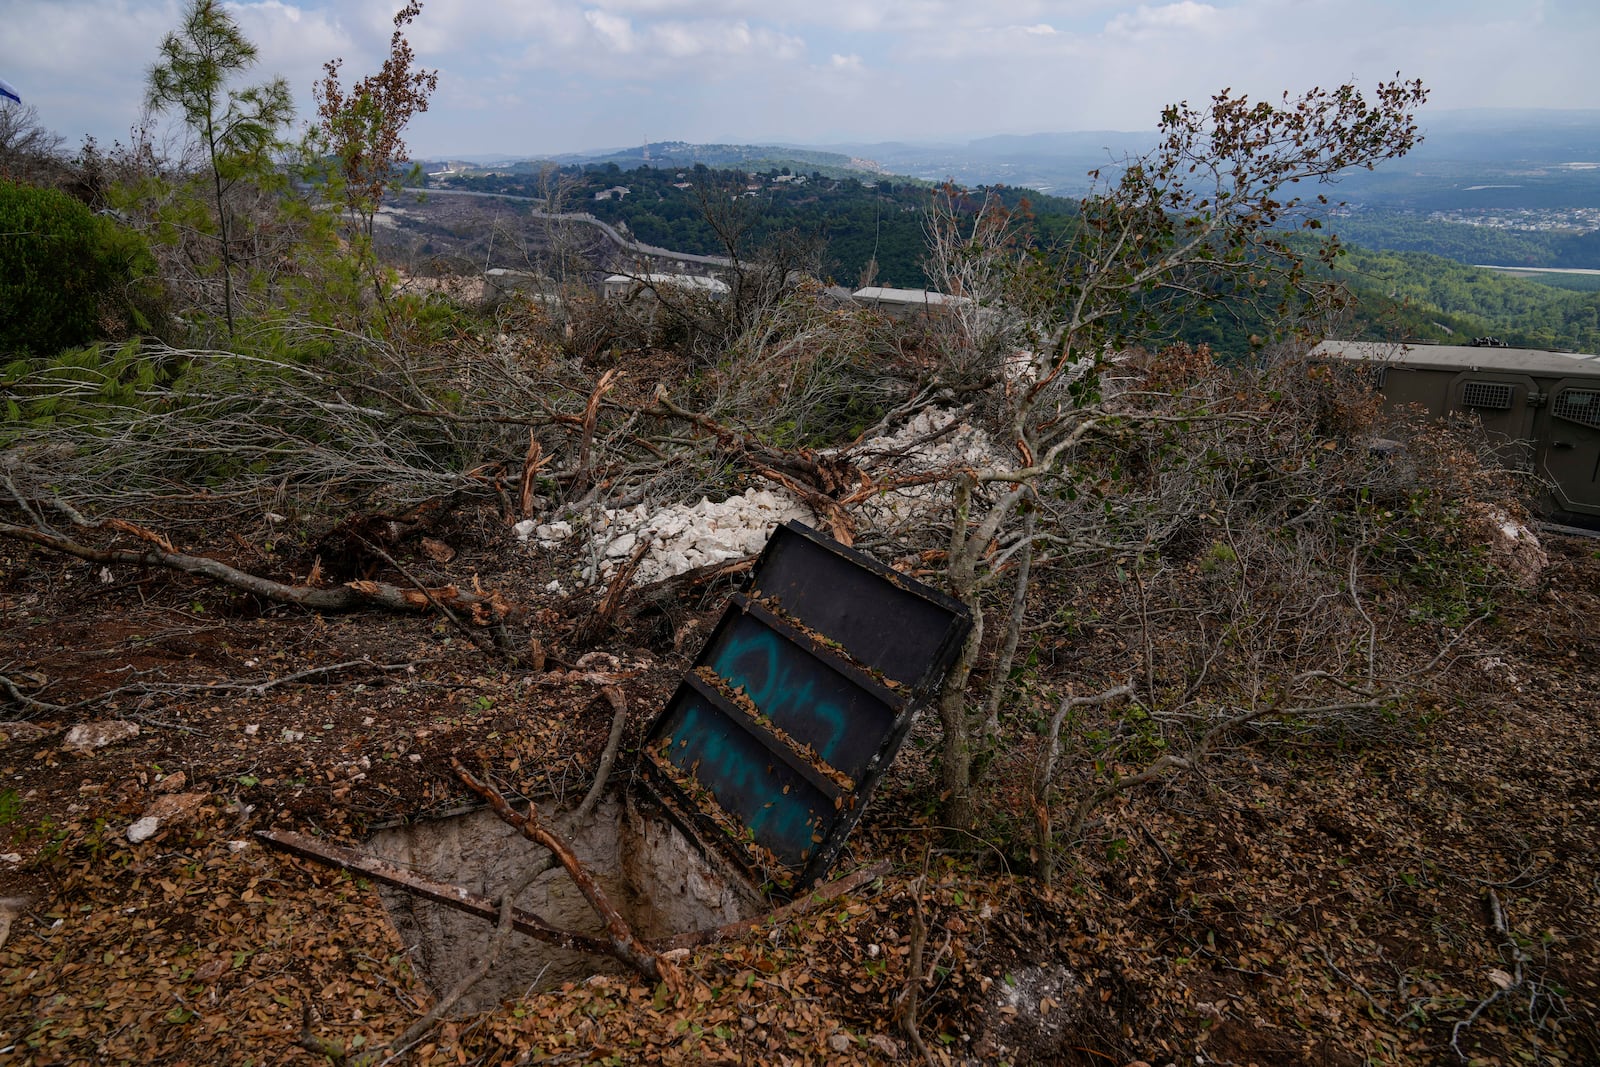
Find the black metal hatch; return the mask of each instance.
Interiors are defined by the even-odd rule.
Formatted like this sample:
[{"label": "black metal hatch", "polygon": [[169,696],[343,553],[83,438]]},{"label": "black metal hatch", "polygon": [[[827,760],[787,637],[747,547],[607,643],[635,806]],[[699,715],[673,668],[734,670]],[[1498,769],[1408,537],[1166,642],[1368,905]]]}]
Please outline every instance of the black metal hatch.
[{"label": "black metal hatch", "polygon": [[877,783],[897,752],[917,708],[936,691],[970,631],[970,615],[961,603],[795,521],[778,527],[759,558],[745,593],[735,594],[691,670],[653,724],[646,740],[646,784],[686,831],[730,856],[756,880],[792,894],[819,879],[831,868]]}]

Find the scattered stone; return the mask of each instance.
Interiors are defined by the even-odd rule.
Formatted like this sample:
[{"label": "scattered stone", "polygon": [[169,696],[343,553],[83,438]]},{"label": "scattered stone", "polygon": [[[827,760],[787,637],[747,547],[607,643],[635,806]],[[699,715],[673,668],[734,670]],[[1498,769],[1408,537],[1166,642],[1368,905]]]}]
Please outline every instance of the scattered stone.
[{"label": "scattered stone", "polygon": [[21,863],[23,858],[20,853],[6,853],[0,855],[0,862],[16,865]]},{"label": "scattered stone", "polygon": [[129,826],[126,836],[130,843],[139,844],[154,836],[160,827],[160,820],[152,817],[143,817]]},{"label": "scattered stone", "polygon": [[1473,504],[1468,511],[1468,524],[1487,548],[1489,557],[1520,589],[1535,588],[1550,560],[1534,530],[1502,509]]},{"label": "scattered stone", "polygon": [[830,1048],[833,1052],[842,1054],[850,1049],[852,1042],[848,1035],[841,1033],[835,1033],[829,1037],[828,1042]]},{"label": "scattered stone", "polygon": [[248,736],[256,736],[259,730],[259,724],[247,724],[244,728],[244,733]]},{"label": "scattered stone", "polygon": [[28,721],[0,722],[0,746],[11,744],[26,744],[38,741],[50,735],[53,731]]},{"label": "scattered stone", "polygon": [[899,1061],[902,1051],[900,1044],[895,1039],[884,1034],[873,1034],[868,1039],[868,1044],[891,1061]]},{"label": "scattered stone", "polygon": [[8,937],[14,919],[22,913],[31,902],[30,898],[22,897],[0,898],[0,947],[3,947]]},{"label": "scattered stone", "polygon": [[187,786],[187,777],[185,772],[178,771],[163,778],[156,787],[157,793],[179,793]]},{"label": "scattered stone", "polygon": [[165,794],[155,798],[145,811],[144,818],[149,819],[153,818],[162,822],[179,822],[185,820],[195,812],[208,796],[204,793]]},{"label": "scattered stone", "polygon": [[230,852],[236,854],[243,852],[251,847],[251,841],[242,839],[238,839],[229,841],[227,846]]},{"label": "scattered stone", "polygon": [[[698,567],[759,553],[776,525],[793,518],[815,523],[812,511],[785,493],[762,489],[752,489],[717,503],[704,496],[694,505],[679,504],[653,511],[646,505],[601,511],[590,535],[604,560],[601,573],[585,572],[586,583],[603,579],[635,551],[641,538],[649,537],[649,546],[633,578],[637,584],[647,584]],[[539,546],[547,548],[571,536],[571,523],[561,522],[535,528]]]},{"label": "scattered stone", "polygon": [[432,561],[443,564],[450,562],[457,554],[455,549],[442,541],[429,537],[424,537],[421,541],[422,550]]},{"label": "scattered stone", "polygon": [[138,724],[122,720],[105,720],[75,725],[67,734],[63,742],[64,749],[89,752],[139,736],[140,730]]}]

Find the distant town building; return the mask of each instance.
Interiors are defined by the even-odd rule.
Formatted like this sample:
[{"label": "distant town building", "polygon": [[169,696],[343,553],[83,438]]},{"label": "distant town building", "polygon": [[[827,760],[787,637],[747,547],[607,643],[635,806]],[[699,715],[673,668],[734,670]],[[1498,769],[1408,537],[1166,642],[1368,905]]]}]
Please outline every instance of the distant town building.
[{"label": "distant town building", "polygon": [[860,289],[851,294],[853,301],[858,305],[876,309],[894,318],[904,319],[920,315],[924,316],[972,303],[971,298],[940,293],[932,291],[873,286]]},{"label": "distant town building", "polygon": [[545,306],[558,306],[562,303],[557,285],[548,277],[538,273],[501,268],[490,268],[483,273],[482,301],[492,307],[512,295],[518,295]]},{"label": "distant town building", "polygon": [[637,275],[614,274],[607,277],[602,284],[603,294],[606,300],[617,300],[635,297],[654,300],[658,289],[671,289],[686,293],[707,295],[716,300],[726,296],[731,292],[729,284],[719,278],[687,274],[649,273]]}]

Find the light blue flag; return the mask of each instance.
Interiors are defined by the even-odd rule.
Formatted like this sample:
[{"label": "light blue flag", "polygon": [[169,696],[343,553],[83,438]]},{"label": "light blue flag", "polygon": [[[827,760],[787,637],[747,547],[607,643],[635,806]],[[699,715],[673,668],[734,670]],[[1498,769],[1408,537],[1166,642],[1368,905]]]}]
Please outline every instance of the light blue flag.
[{"label": "light blue flag", "polygon": [[0,79],[0,98],[8,99],[21,104],[21,97],[11,85],[2,79]]}]

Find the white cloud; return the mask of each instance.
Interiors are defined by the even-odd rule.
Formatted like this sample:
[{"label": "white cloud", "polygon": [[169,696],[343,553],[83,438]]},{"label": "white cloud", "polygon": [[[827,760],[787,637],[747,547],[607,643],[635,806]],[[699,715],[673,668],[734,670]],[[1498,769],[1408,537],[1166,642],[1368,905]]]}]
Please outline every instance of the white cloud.
[{"label": "white cloud", "polygon": [[601,40],[615,50],[624,54],[634,51],[636,43],[631,22],[626,18],[595,10],[585,11],[585,19],[595,30]]},{"label": "white cloud", "polygon": [[1212,27],[1220,14],[1219,10],[1211,5],[1190,0],[1178,0],[1178,2],[1156,7],[1141,5],[1133,12],[1118,14],[1107,23],[1106,30],[1108,34],[1135,36],[1176,31],[1197,31]]},{"label": "white cloud", "polygon": [[[804,5],[755,0],[429,0],[407,32],[421,65],[441,72],[433,108],[407,136],[421,152],[438,139],[457,152],[576,148],[660,138],[762,140],[818,137],[951,139],[970,134],[1094,128],[1149,129],[1164,103],[1204,99],[1224,85],[1258,98],[1356,79],[1367,85],[1400,69],[1436,88],[1433,107],[1524,106],[1600,107],[1600,82],[1589,76],[1588,50],[1600,36],[1600,5],[1572,0],[1057,0],[810,0]],[[0,0],[0,72],[70,141],[89,131],[108,141],[137,121],[146,70],[164,33],[177,26],[184,0]],[[285,75],[306,110],[322,62],[340,55],[350,78],[375,70],[385,53],[398,0],[226,0],[262,56],[250,79]]]}]

